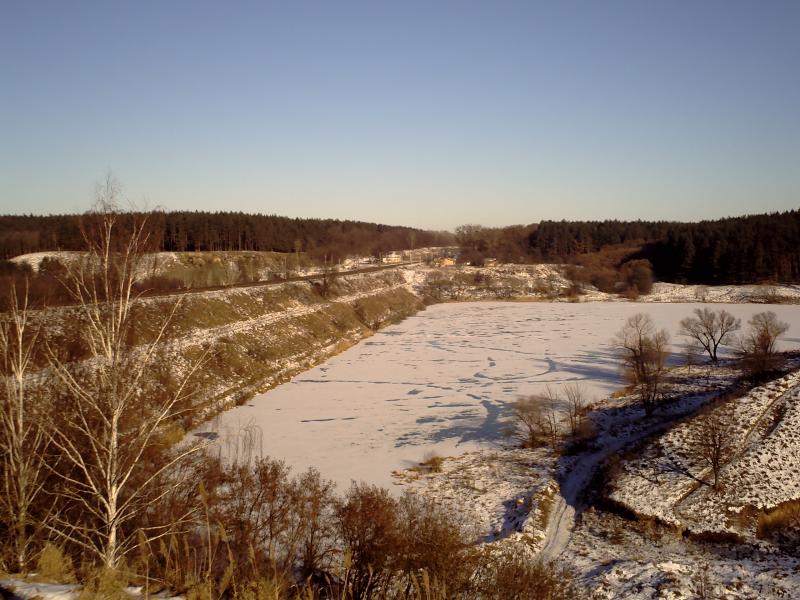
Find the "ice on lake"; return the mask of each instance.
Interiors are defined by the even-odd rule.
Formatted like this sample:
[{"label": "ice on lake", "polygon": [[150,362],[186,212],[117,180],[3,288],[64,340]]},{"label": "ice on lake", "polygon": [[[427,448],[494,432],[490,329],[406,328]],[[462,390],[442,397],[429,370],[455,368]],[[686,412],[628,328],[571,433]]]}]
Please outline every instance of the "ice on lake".
[{"label": "ice on lake", "polygon": [[[429,451],[445,456],[506,443],[504,420],[516,398],[579,381],[590,399],[608,395],[622,385],[618,359],[610,341],[629,316],[642,311],[671,332],[675,359],[686,339],[677,336],[678,322],[701,304],[573,303],[517,303],[485,302],[435,305],[397,325],[386,328],[343,353],[203,425],[199,431],[215,434],[222,453],[230,453],[247,437],[257,440],[256,451],[286,461],[296,473],[312,466],[342,487],[354,480],[391,486],[391,471],[418,463]],[[752,314],[769,309],[791,325],[783,347],[800,347],[800,306],[712,305],[713,309],[724,308],[746,322]]]}]

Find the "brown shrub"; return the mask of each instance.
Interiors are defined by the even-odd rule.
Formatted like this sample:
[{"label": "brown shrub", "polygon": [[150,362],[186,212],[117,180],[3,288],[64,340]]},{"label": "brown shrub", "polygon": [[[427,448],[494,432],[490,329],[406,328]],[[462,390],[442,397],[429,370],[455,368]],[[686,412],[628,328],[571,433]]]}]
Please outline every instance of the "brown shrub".
[{"label": "brown shrub", "polygon": [[505,600],[578,600],[585,597],[581,588],[576,584],[574,573],[564,567],[559,567],[551,563],[545,563],[517,553],[509,554],[488,561],[481,570],[476,584],[478,596],[488,598],[501,598]]}]

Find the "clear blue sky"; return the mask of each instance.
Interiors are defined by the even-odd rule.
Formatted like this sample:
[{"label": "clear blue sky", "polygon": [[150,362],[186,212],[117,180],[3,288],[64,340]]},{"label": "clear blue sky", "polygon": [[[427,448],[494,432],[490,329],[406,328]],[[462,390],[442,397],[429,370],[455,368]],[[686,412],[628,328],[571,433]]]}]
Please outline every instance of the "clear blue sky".
[{"label": "clear blue sky", "polygon": [[448,229],[465,222],[499,225],[554,219],[640,218],[689,220],[794,208],[800,206],[800,1],[554,1],[549,3],[488,1],[252,2],[84,2],[1,0],[0,5],[0,213],[80,212],[89,207],[95,183],[112,169],[130,199],[172,209],[242,210],[300,216],[349,218]]}]

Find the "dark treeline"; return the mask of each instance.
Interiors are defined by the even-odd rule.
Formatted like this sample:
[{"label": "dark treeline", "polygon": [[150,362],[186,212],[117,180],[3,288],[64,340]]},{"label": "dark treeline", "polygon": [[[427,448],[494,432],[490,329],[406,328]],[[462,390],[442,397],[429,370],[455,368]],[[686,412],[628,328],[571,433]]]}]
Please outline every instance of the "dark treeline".
[{"label": "dark treeline", "polygon": [[[581,257],[613,246],[639,248],[624,260],[649,260],[657,278],[666,281],[718,284],[800,280],[800,211],[792,211],[692,223],[630,221],[543,221],[538,224],[500,228],[485,228],[475,225],[460,226],[455,234],[462,251],[462,261],[479,265],[486,256],[496,258],[503,262],[575,262]],[[198,251],[249,250],[291,252],[302,251],[316,257],[342,257],[350,254],[375,255],[397,249],[452,244],[451,234],[369,223],[323,219],[294,219],[285,217],[224,212],[156,212],[151,217],[156,242],[154,250],[175,251]],[[30,252],[50,250],[76,250],[83,247],[79,215],[58,216],[0,216],[0,259]]]},{"label": "dark treeline", "polygon": [[[150,222],[154,229],[157,250],[170,251],[224,251],[247,250],[289,252],[304,251],[316,256],[377,255],[391,250],[452,244],[452,237],[449,233],[426,231],[404,227],[361,222],[326,219],[303,219],[268,215],[227,212],[188,212],[156,212],[151,215]],[[85,246],[81,233],[81,215],[52,215],[48,216],[0,216],[0,258],[7,258],[31,252],[59,250],[80,250]]]},{"label": "dark treeline", "polygon": [[800,280],[800,211],[795,210],[786,212],[701,222],[696,224],[674,224],[664,237],[645,246],[641,254],[652,262],[658,276],[664,280],[697,283],[745,283],[770,281],[793,282]]},{"label": "dark treeline", "polygon": [[532,225],[490,229],[470,225],[459,227],[456,233],[464,261],[479,263],[487,256],[506,262],[580,262],[581,256],[602,251],[610,247],[639,248],[621,260],[649,260],[657,278],[665,281],[726,284],[777,281],[789,282],[800,280],[800,211],[792,211],[691,223],[631,221],[589,221],[585,222],[547,221]]}]

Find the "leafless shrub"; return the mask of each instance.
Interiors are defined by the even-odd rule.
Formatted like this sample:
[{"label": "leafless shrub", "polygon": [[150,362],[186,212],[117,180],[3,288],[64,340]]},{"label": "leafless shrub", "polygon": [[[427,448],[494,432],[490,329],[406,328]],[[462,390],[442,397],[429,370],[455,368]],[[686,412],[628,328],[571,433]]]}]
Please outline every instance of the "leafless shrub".
[{"label": "leafless shrub", "polygon": [[447,588],[448,598],[458,597],[470,591],[471,579],[477,567],[478,553],[475,544],[476,536],[455,519],[451,512],[432,501],[407,493],[398,502],[398,548],[395,559],[395,566],[399,573],[399,589],[403,590],[405,598],[414,591],[414,579],[421,583],[426,577]]},{"label": "leafless shrub", "polygon": [[684,347],[684,357],[688,370],[689,375],[691,375],[692,367],[700,364],[700,360],[703,350],[702,346],[695,342],[689,342]]},{"label": "leafless shrub", "polygon": [[770,510],[759,512],[757,519],[757,533],[759,538],[770,538],[780,534],[790,529],[795,529],[800,530],[800,501],[788,501]]},{"label": "leafless shrub", "polygon": [[444,458],[435,453],[436,452],[431,451],[431,452],[426,453],[421,464],[422,466],[427,468],[431,473],[441,473],[444,461]]},{"label": "leafless shrub", "polygon": [[513,423],[510,433],[518,438],[523,447],[534,448],[547,442],[555,446],[557,442],[559,432],[557,414],[557,395],[548,387],[545,394],[520,398],[512,404]]},{"label": "leafless shrub", "polygon": [[710,575],[710,566],[706,563],[702,563],[697,566],[691,576],[691,590],[697,600],[703,600],[715,598],[714,593],[713,586]]},{"label": "leafless shrub", "polygon": [[694,295],[696,300],[700,302],[706,302],[708,296],[709,290],[707,286],[703,285],[698,285],[695,289]]},{"label": "leafless shrub", "polygon": [[479,597],[492,598],[501,598],[511,600],[578,600],[586,597],[581,587],[576,584],[574,574],[569,569],[540,561],[534,560],[524,554],[508,553],[485,563],[483,569],[479,572],[477,584]]},{"label": "leafless shrub", "polygon": [[393,558],[399,544],[397,526],[398,512],[397,501],[392,498],[386,490],[370,485],[354,483],[336,507],[336,518],[338,534],[346,555],[345,571],[342,586],[348,598],[370,598],[387,590],[392,580]]},{"label": "leafless shrub", "polygon": [[72,562],[69,556],[64,553],[62,549],[51,543],[45,543],[39,554],[36,564],[36,571],[37,577],[43,581],[59,583],[71,583],[75,581],[75,575]]}]

